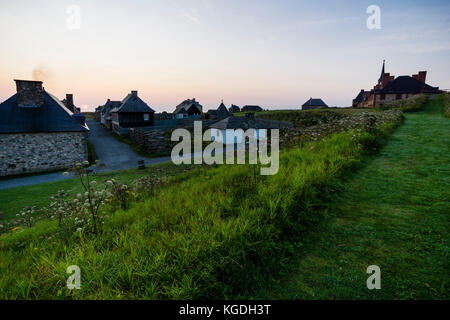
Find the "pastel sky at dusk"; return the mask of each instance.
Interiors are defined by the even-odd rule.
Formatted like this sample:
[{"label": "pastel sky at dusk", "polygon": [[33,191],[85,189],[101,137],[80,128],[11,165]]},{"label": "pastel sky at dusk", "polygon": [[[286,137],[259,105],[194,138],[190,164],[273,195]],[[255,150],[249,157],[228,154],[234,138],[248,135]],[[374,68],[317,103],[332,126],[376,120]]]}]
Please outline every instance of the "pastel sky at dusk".
[{"label": "pastel sky at dusk", "polygon": [[[8,1],[2,0],[0,4],[0,102],[15,94],[14,79],[32,79],[33,75],[43,81],[46,90],[61,98],[67,93],[73,93],[75,105],[91,110],[108,99],[122,100],[130,90],[138,90],[140,97],[157,111],[172,111],[183,99],[196,97],[206,110],[218,107],[222,98],[227,105],[257,104],[265,108],[275,109],[298,108],[310,97],[322,98],[329,106],[348,106],[361,88],[372,88],[380,74],[382,60],[386,58],[386,71],[396,76],[413,74],[421,70],[428,70],[427,83],[445,89],[450,89],[450,1],[374,1],[226,0],[185,0],[71,1],[29,0]],[[381,30],[370,30],[366,27],[367,7],[374,4],[381,8]],[[65,23],[69,16],[66,10],[70,5],[77,5],[81,10],[81,29],[70,30]]]}]

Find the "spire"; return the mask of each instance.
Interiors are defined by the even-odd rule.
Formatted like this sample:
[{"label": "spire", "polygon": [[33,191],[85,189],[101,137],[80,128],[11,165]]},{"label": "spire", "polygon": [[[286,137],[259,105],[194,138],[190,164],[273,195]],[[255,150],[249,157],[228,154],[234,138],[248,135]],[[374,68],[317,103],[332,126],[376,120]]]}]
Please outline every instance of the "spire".
[{"label": "spire", "polygon": [[383,60],[383,64],[381,73],[380,77],[378,81],[378,84],[381,84],[383,76],[383,75],[385,72],[385,60]]}]

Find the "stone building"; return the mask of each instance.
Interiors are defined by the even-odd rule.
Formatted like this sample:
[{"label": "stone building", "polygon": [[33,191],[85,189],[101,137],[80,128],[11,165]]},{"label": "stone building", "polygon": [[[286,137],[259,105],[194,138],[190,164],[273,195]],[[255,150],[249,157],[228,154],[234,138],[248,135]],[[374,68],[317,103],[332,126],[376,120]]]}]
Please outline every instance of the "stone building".
[{"label": "stone building", "polygon": [[75,114],[66,108],[63,103],[54,96],[44,90],[40,81],[15,80],[17,93],[0,104],[0,176],[48,171],[69,168],[76,163],[88,160],[87,143],[87,134],[89,129],[85,123],[85,117],[81,114]]},{"label": "stone building", "polygon": [[400,76],[396,78],[385,72],[385,62],[384,60],[380,76],[376,85],[369,91],[362,89],[361,90],[352,102],[352,107],[367,107],[371,108],[379,106],[385,103],[409,98],[415,95],[422,94],[438,94],[442,92],[438,87],[433,87],[427,84],[426,81],[427,71],[421,71],[411,76]]}]

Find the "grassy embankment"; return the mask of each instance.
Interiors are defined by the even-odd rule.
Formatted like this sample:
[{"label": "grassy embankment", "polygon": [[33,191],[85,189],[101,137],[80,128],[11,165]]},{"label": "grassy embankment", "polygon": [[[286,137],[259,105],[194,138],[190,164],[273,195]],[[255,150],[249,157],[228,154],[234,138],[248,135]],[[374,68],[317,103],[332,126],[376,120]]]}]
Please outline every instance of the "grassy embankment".
[{"label": "grassy embankment", "polygon": [[[58,181],[22,187],[0,190],[0,224],[14,218],[17,213],[23,208],[27,206],[35,206],[42,207],[47,206],[50,202],[50,196],[54,195],[60,190],[65,190],[74,195],[82,191],[82,187],[78,178],[72,178]],[[104,173],[97,173],[92,177],[100,182],[108,180],[113,178],[121,183],[131,184],[135,181],[142,177],[151,176],[156,178],[171,177],[179,175],[183,173],[188,169],[194,168],[194,166],[183,165],[179,166],[169,163],[165,164],[161,164],[148,167],[143,170],[135,169],[116,171]]]},{"label": "grassy embankment", "polygon": [[[442,95],[429,102],[422,111],[406,114],[406,121],[392,136],[379,155],[374,157],[344,185],[343,192],[330,203],[330,212],[332,216],[313,237],[298,259],[296,270],[270,289],[263,290],[256,296],[266,298],[307,299],[449,299],[449,252],[450,246],[448,233],[450,229],[450,121],[441,115],[448,97]],[[366,285],[366,267],[374,264],[381,267],[381,290],[367,290]]]},{"label": "grassy embankment", "polygon": [[[209,298],[238,298],[251,296],[257,288],[263,286],[288,266],[291,260],[309,240],[309,236],[326,216],[326,204],[341,184],[341,177],[355,169],[366,154],[377,148],[397,124],[388,123],[369,133],[360,129],[331,135],[318,142],[305,143],[302,147],[283,151],[280,155],[280,169],[277,175],[265,177],[256,174],[253,166],[245,165],[223,166],[206,170],[195,170],[177,177],[169,184],[164,186],[151,198],[134,204],[131,209],[116,211],[104,225],[104,233],[97,237],[80,235],[75,241],[63,242],[53,237],[57,221],[42,221],[31,228],[0,236],[0,298],[50,299],[75,298],[105,299],[126,298],[174,299]],[[67,276],[66,269],[70,265],[79,265],[82,273],[82,290],[69,291],[65,286]]]}]

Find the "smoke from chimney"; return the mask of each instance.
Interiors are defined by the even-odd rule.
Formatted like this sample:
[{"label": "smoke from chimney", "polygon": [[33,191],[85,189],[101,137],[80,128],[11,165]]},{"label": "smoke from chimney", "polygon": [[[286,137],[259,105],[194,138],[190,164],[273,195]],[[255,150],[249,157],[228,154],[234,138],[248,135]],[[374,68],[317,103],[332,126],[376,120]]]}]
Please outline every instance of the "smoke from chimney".
[{"label": "smoke from chimney", "polygon": [[39,65],[32,70],[32,76],[33,80],[40,81],[47,81],[52,78],[52,70],[44,65]]}]

